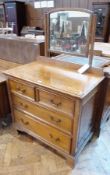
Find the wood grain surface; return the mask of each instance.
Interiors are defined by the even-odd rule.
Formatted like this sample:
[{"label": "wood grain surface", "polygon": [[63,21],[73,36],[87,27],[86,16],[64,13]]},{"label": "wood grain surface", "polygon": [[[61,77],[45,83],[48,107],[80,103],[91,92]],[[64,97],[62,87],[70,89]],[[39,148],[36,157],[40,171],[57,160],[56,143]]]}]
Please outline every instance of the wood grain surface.
[{"label": "wood grain surface", "polygon": [[[36,61],[29,64],[24,65],[4,72],[6,74],[14,77],[23,80],[33,83],[37,84],[37,85],[45,87],[59,91],[63,93],[67,93],[69,95],[74,96],[79,98],[83,98],[85,96],[102,81],[104,77],[102,72],[100,72],[100,70],[95,71],[87,72],[84,74],[82,74],[78,73],[76,68],[75,64],[71,64],[60,61],[49,59],[51,58],[41,57],[42,58],[38,57],[40,58]],[[60,68],[59,66],[60,64]]]}]

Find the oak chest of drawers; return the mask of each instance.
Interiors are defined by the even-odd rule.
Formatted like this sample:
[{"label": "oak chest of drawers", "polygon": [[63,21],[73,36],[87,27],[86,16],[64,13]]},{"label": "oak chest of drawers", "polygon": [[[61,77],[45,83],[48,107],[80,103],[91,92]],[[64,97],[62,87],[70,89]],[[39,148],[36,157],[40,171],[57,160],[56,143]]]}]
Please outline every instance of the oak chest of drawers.
[{"label": "oak chest of drawers", "polygon": [[[94,74],[93,71],[83,75],[77,73],[75,69],[73,72],[74,65],[71,66],[67,63],[63,64],[58,61],[52,60],[45,58],[40,57],[37,61],[5,72],[8,77],[8,85],[10,97],[11,107],[13,115],[13,121],[15,126],[18,130],[23,131],[35,137],[56,150],[66,158],[68,162],[74,164],[75,160],[88,141],[94,134],[93,127],[93,122],[91,122],[95,119],[94,112],[95,107],[94,104],[95,98],[99,87],[104,78],[102,72],[95,70]],[[98,75],[95,75],[96,71]]]}]

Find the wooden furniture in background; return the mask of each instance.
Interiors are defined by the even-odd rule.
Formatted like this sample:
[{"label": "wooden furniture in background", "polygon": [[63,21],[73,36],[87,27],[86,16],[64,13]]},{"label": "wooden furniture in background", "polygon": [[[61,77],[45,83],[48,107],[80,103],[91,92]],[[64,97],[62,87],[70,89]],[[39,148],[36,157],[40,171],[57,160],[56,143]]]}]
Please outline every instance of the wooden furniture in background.
[{"label": "wooden furniture in background", "polygon": [[20,34],[22,27],[26,25],[26,17],[25,6],[24,2],[16,1],[5,1],[4,5],[5,5],[6,21],[10,27],[13,27],[13,32],[17,34],[17,35],[21,35]]},{"label": "wooden furniture in background", "polygon": [[[106,90],[106,92],[104,92],[104,88],[102,92],[102,93],[106,93],[105,94],[104,107],[99,116],[99,120],[96,125],[99,127],[99,132],[100,134],[100,129],[110,117],[110,75],[109,77],[107,73],[106,72],[107,77],[104,85]],[[105,60],[109,62],[108,63],[104,65],[100,66],[104,69],[105,72],[106,69],[110,69],[110,43],[107,43],[95,42],[94,47],[94,55],[98,55],[98,54],[100,55],[100,59],[104,59],[102,58],[107,59]]]},{"label": "wooden furniture in background", "polygon": [[5,13],[4,4],[2,3],[0,3],[0,28],[3,27],[4,27],[5,23]]},{"label": "wooden furniture in background", "polygon": [[96,42],[94,44],[94,55],[98,55],[102,57],[106,57],[106,59],[110,60],[110,43]]},{"label": "wooden furniture in background", "polygon": [[[49,11],[51,9],[49,8],[44,8],[38,9],[40,8],[36,9],[34,7],[34,2],[37,1],[39,2],[43,0],[32,0],[34,1],[30,0],[25,0],[26,4],[26,8],[27,24],[29,26],[38,26],[44,29],[45,25],[44,27],[44,17],[45,13]],[[84,0],[86,1],[80,0],[54,0],[54,8],[83,8],[87,9],[92,10],[92,4],[95,0]],[[107,0],[96,0],[96,3],[97,1],[100,2],[107,2]]]},{"label": "wooden furniture in background", "polygon": [[14,37],[8,36],[10,37],[3,35],[5,36],[0,37],[0,58],[8,61],[14,62],[20,64],[25,64],[33,61],[36,60],[37,56],[42,55],[40,56],[44,56],[44,42],[42,41],[40,41],[36,39],[30,39],[22,37]]},{"label": "wooden furniture in background", "polygon": [[2,73],[2,71],[10,69],[18,66],[20,64],[18,64],[11,62],[3,60],[0,59],[0,118],[4,119],[11,111],[10,110],[10,106],[9,102],[7,89],[6,82],[6,78]]},{"label": "wooden furniture in background", "polygon": [[37,59],[37,56],[39,56],[39,54],[44,55],[44,42],[39,41],[35,40],[28,39],[26,38],[14,37],[14,38],[10,36],[10,37],[4,35],[4,37],[0,38],[0,75],[0,116],[4,117],[5,116],[10,112],[10,107],[7,94],[6,79],[2,74],[2,71],[10,69],[17,66],[21,64],[25,64],[32,61]]},{"label": "wooden furniture in background", "polygon": [[96,38],[95,40],[99,42],[107,42],[109,41],[110,31],[110,2],[93,2],[93,4],[91,5],[93,5],[92,9],[97,16],[96,31]]},{"label": "wooden furniture in background", "polygon": [[1,75],[3,74],[0,74],[0,118],[3,118],[7,116],[10,112],[10,107],[9,102],[8,95],[6,87],[6,78]]},{"label": "wooden furniture in background", "polygon": [[[102,117],[100,121],[100,127],[104,125],[106,121],[107,122],[110,118],[110,77],[108,77],[106,81],[107,81],[105,85],[108,86],[106,88],[105,99],[104,104],[104,108],[102,112],[103,112],[102,115]],[[110,67],[109,68],[110,70]]]},{"label": "wooden furniture in background", "polygon": [[8,85],[10,96],[11,109],[13,114],[13,121],[17,130],[23,131],[42,141],[43,142],[56,150],[66,158],[70,164],[74,165],[76,159],[81,151],[90,139],[94,134],[93,127],[93,121],[97,116],[93,115],[95,108],[94,104],[96,95],[100,86],[100,84],[104,78],[102,71],[98,69],[92,69],[85,73],[81,75],[77,71],[80,67],[79,65],[75,64],[66,63],[61,61],[54,60],[50,58],[43,57],[39,57],[36,62],[31,63],[5,72],[8,77]]}]

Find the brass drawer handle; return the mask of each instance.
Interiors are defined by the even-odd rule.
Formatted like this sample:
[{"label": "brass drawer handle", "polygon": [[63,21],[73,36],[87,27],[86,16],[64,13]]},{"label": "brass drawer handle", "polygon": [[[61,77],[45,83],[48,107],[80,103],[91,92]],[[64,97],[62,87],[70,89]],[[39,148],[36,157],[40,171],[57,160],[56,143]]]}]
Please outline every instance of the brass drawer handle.
[{"label": "brass drawer handle", "polygon": [[50,116],[51,121],[52,121],[58,124],[59,123],[63,122],[62,121],[61,119],[57,119],[57,120],[52,116]]},{"label": "brass drawer handle", "polygon": [[52,99],[49,101],[54,105],[58,107],[59,105],[60,107],[62,103],[60,102],[57,103]]},{"label": "brass drawer handle", "polygon": [[60,142],[61,141],[59,137],[55,138],[54,137],[52,134],[49,134],[49,135],[52,141],[53,140],[55,142]]},{"label": "brass drawer handle", "polygon": [[25,122],[22,118],[20,119],[23,124],[25,125],[29,125],[29,122],[27,121]]},{"label": "brass drawer handle", "polygon": [[23,103],[22,102],[18,103],[21,104],[19,105],[23,107]]},{"label": "brass drawer handle", "polygon": [[27,110],[28,106],[29,105],[24,105],[24,109],[25,107]]},{"label": "brass drawer handle", "polygon": [[26,93],[26,89],[21,89],[22,94],[23,93]]},{"label": "brass drawer handle", "polygon": [[28,107],[28,105],[22,103],[22,102],[18,103],[21,105],[19,106],[23,106],[22,107],[27,109]]},{"label": "brass drawer handle", "polygon": [[16,90],[19,91],[21,90],[19,86],[17,86]]},{"label": "brass drawer handle", "polygon": [[16,90],[22,93],[26,93],[26,89],[22,88],[18,86],[17,86]]}]

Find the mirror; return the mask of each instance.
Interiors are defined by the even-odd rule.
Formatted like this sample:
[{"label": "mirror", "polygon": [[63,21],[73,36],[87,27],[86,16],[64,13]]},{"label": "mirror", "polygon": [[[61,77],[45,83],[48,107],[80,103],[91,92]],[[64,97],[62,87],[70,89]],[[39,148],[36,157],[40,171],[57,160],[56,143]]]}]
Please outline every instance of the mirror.
[{"label": "mirror", "polygon": [[74,54],[78,54],[85,55],[87,52],[87,47],[89,30],[90,22],[89,24],[90,19],[90,15],[89,13],[74,11],[58,11],[60,12],[51,13],[50,16],[50,26],[49,30],[50,36],[50,43],[49,47],[50,51],[63,52],[63,53],[65,52]]},{"label": "mirror", "polygon": [[[92,12],[88,10],[82,9],[67,9],[69,10],[61,9],[57,9],[49,12],[48,13],[46,17],[48,19],[44,20],[46,21],[46,50],[47,52],[60,53],[68,53],[73,55],[77,55],[88,56],[89,50],[90,36],[91,32],[92,16]],[[49,56],[48,53],[47,56]]]},{"label": "mirror", "polygon": [[86,9],[76,9],[68,8],[70,9],[65,9],[61,8],[63,9],[55,9],[51,11],[46,14],[45,23],[46,21],[45,28],[46,26],[45,34],[46,38],[45,47],[45,55],[48,56],[55,56],[61,54],[61,53],[66,54],[78,56],[88,57],[88,62],[85,69],[87,69],[92,66],[93,52],[93,48],[95,33],[95,21],[96,19],[93,13],[93,12],[90,11]]}]

